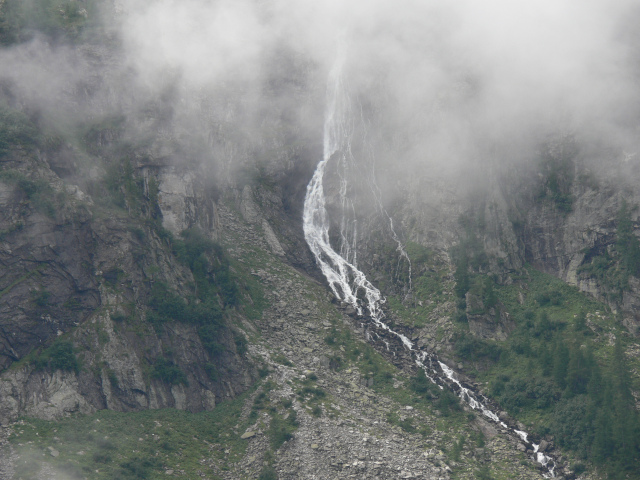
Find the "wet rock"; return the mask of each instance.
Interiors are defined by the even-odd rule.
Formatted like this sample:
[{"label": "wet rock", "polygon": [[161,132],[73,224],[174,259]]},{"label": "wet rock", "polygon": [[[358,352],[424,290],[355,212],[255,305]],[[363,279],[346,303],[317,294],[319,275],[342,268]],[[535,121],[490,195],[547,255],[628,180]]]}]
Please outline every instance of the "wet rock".
[{"label": "wet rock", "polygon": [[353,316],[357,316],[357,310],[352,306],[350,305],[345,308],[345,313],[350,316],[355,317]]}]

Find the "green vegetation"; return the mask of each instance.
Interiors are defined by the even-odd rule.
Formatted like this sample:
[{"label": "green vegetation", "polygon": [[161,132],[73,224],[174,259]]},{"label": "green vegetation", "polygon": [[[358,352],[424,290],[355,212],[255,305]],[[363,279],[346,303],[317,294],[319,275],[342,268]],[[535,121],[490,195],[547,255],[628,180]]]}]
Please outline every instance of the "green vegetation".
[{"label": "green vegetation", "polygon": [[169,290],[165,283],[156,282],[152,288],[148,304],[151,310],[148,314],[148,320],[154,324],[161,325],[166,322],[172,321],[196,325],[202,325],[213,324],[221,326],[223,323],[221,307],[214,302],[200,303],[193,302],[189,304],[177,294]]},{"label": "green vegetation", "polygon": [[341,370],[350,362],[356,363],[363,377],[368,380],[372,380],[374,387],[390,386],[392,384],[393,376],[396,370],[368,345],[360,342],[356,340],[348,329],[339,329],[334,326],[330,330],[325,338],[325,342],[336,352],[330,360],[330,367],[335,370]]},{"label": "green vegetation", "polygon": [[574,181],[574,164],[573,159],[576,155],[575,146],[570,143],[565,143],[560,148],[559,155],[555,156],[548,155],[542,158],[540,162],[540,166],[543,177],[538,195],[540,201],[549,200],[557,210],[565,215],[572,211],[573,205],[573,198],[571,191]]},{"label": "green vegetation", "polygon": [[255,397],[248,419],[250,423],[260,422],[264,420],[259,418],[259,412],[267,412],[270,417],[268,428],[266,432],[270,447],[267,451],[264,458],[264,466],[260,474],[259,478],[277,478],[273,465],[274,458],[273,453],[279,449],[284,443],[292,439],[299,425],[297,419],[297,412],[292,408],[293,402],[289,399],[283,400],[277,404],[272,402],[269,395],[270,391],[275,388],[275,384],[270,381],[266,381],[263,385],[262,389]]},{"label": "green vegetation", "polygon": [[422,398],[432,402],[435,407],[440,411],[443,416],[448,416],[454,413],[463,411],[459,399],[449,389],[441,389],[429,380],[421,368],[416,375],[411,378],[410,388]]},{"label": "green vegetation", "polygon": [[[129,152],[112,152],[111,159],[105,166],[105,174],[103,178],[89,183],[86,190],[96,201],[98,206],[109,210],[120,209],[125,210],[132,217],[136,217],[140,219],[148,217],[148,213],[151,209],[149,200],[144,191],[144,179],[137,175],[129,157]],[[92,149],[85,144],[85,148]],[[97,149],[96,154],[101,153]],[[157,226],[152,222],[153,227]]]},{"label": "green vegetation", "polygon": [[[618,478],[638,472],[638,455],[640,451],[640,419],[631,394],[631,375],[627,359],[623,353],[624,337],[610,315],[602,316],[605,307],[562,281],[528,268],[526,278],[527,293],[524,303],[520,303],[523,290],[519,283],[507,286],[493,286],[495,293],[512,317],[516,328],[505,343],[478,339],[463,331],[454,338],[456,356],[477,368],[476,374],[481,381],[488,381],[490,395],[516,417],[532,422],[537,433],[553,435],[557,444],[570,450],[583,461],[589,461],[605,471],[613,478]],[[595,339],[606,334],[616,334],[615,348],[608,347],[606,341]]]},{"label": "green vegetation", "polygon": [[221,299],[225,307],[233,307],[239,304],[239,293],[236,281],[233,277],[230,270],[230,262],[221,245],[209,240],[197,227],[182,232],[181,239],[172,239],[172,245],[174,253],[180,261],[189,267],[196,282],[196,294],[201,300],[217,296]]},{"label": "green vegetation", "polygon": [[460,459],[460,455],[462,451],[466,441],[466,437],[462,434],[458,437],[458,442],[454,441],[453,446],[450,453],[451,453],[451,458],[455,461],[459,461]]},{"label": "green vegetation", "polygon": [[38,179],[32,180],[20,173],[12,170],[4,170],[0,172],[0,181],[14,184],[21,190],[36,210],[52,218],[55,217],[56,205],[64,202],[64,196],[60,194],[56,195],[53,189],[47,181],[43,179]]},{"label": "green vegetation", "polygon": [[478,480],[493,480],[494,478],[489,467],[485,465],[481,467],[475,471],[475,479]]},{"label": "green vegetation", "polygon": [[275,412],[273,413],[268,432],[271,448],[275,451],[287,441],[293,438],[293,434],[298,427],[297,416],[295,410],[289,409],[286,415],[286,417]]},{"label": "green vegetation", "polygon": [[51,346],[34,355],[32,362],[36,370],[40,370],[49,369],[53,371],[59,370],[78,373],[80,369],[80,364],[74,352],[72,341],[64,340],[56,340]]},{"label": "green vegetation", "polygon": [[634,235],[631,214],[637,207],[630,207],[624,200],[617,216],[616,242],[613,248],[603,250],[597,246],[586,252],[585,263],[579,267],[578,272],[596,278],[605,289],[610,300],[621,301],[623,292],[629,290],[629,280],[630,276],[640,277],[640,240]]},{"label": "green vegetation", "polygon": [[503,351],[502,347],[495,342],[479,339],[464,331],[456,333],[452,339],[456,355],[469,361],[480,362],[486,361],[497,362],[500,358]]},{"label": "green vegetation", "polygon": [[[260,248],[245,244],[243,246],[242,261],[229,259],[229,271],[233,273],[230,277],[234,282],[237,288],[238,307],[249,320],[258,320],[262,318],[263,311],[267,306],[262,285],[259,280],[252,272],[253,269],[265,268],[269,268],[270,255]],[[243,240],[232,236],[225,245],[226,248],[232,248]],[[279,275],[290,275],[286,270],[279,272]]]},{"label": "green vegetation", "polygon": [[[67,474],[65,478],[124,479],[159,478],[166,469],[183,470],[185,478],[198,478],[203,471],[209,479],[221,478],[201,460],[212,457],[224,469],[244,456],[247,442],[239,437],[249,424],[241,419],[241,408],[248,395],[244,394],[234,400],[217,405],[213,411],[194,414],[173,409],[149,410],[133,413],[120,413],[103,409],[91,415],[77,415],[54,421],[24,419],[16,425],[9,441],[20,457],[17,464],[16,478],[33,478],[46,462],[58,472]],[[50,445],[59,451],[59,456],[55,458],[48,454]]]},{"label": "green vegetation", "polygon": [[[451,296],[449,292],[451,285],[449,278],[449,269],[447,263],[439,256],[419,245],[409,241],[406,247],[406,252],[411,260],[412,268],[412,294],[411,301],[399,295],[390,295],[387,299],[392,310],[402,317],[405,323],[417,327],[421,327],[427,324],[430,314],[448,300]],[[401,283],[408,288],[408,284]]]},{"label": "green vegetation", "polygon": [[198,303],[194,300],[189,304],[179,296],[169,290],[165,284],[159,282],[153,285],[148,305],[150,309],[147,314],[147,319],[159,332],[165,323],[172,322],[177,322],[195,325],[203,345],[210,355],[214,357],[220,354],[224,349],[223,345],[218,342],[219,335],[226,328],[222,310],[214,298]]},{"label": "green vegetation", "polygon": [[157,359],[152,367],[151,374],[151,378],[159,379],[166,383],[173,385],[181,384],[188,385],[188,381],[185,373],[169,359],[161,357],[162,358]]},{"label": "green vegetation", "polygon": [[[228,328],[225,319],[225,312],[239,305],[240,297],[235,277],[231,273],[230,261],[220,245],[208,239],[203,233],[196,229],[183,231],[180,239],[170,238],[173,252],[181,262],[188,266],[192,272],[195,280],[195,298],[190,298],[188,302],[172,291],[162,282],[157,282],[153,285],[148,303],[149,309],[146,319],[153,324],[157,331],[161,331],[164,324],[171,322],[177,322],[195,325],[202,343],[212,358],[218,357],[224,350],[224,345],[219,339]],[[244,336],[235,331],[232,336],[238,354],[243,355],[247,350],[247,342]],[[207,371],[211,379],[218,379],[217,369],[214,364],[209,364]]]},{"label": "green vegetation", "polygon": [[[40,134],[37,128],[29,118],[21,112],[0,106],[0,158],[2,158],[14,149],[21,148],[30,151],[37,147],[41,141]],[[0,29],[2,28],[0,23]]]},{"label": "green vegetation", "polygon": [[268,465],[264,466],[258,478],[258,480],[278,480],[277,472],[276,472],[274,468]]},{"label": "green vegetation", "polygon": [[8,236],[15,232],[17,232],[23,229],[24,225],[25,224],[21,221],[17,221],[12,225],[8,228],[1,230],[0,231],[0,241],[4,241]]},{"label": "green vegetation", "polygon": [[33,302],[36,306],[40,308],[44,308],[48,306],[51,294],[45,289],[40,290],[35,290],[31,292],[33,300]]},{"label": "green vegetation", "polygon": [[[433,385],[421,370],[415,376],[410,378],[407,387],[399,388],[394,379],[398,376],[398,370],[387,361],[369,345],[356,340],[348,329],[339,329],[334,325],[325,338],[325,342],[336,352],[330,359],[330,369],[341,370],[351,365],[356,367],[362,378],[373,390],[392,399],[402,405],[409,405],[432,415],[435,408],[442,417],[447,417],[449,422],[448,427],[455,428],[466,423],[460,403],[457,397],[447,390],[441,390]],[[427,437],[431,429],[426,425],[414,426],[411,419],[401,419],[399,415],[393,414],[386,419],[391,423],[397,425],[404,430],[413,433],[419,433]],[[318,394],[314,387],[303,387],[299,393],[302,400],[308,401],[317,398]]]},{"label": "green vegetation", "polygon": [[[111,143],[107,140],[117,138],[124,132],[126,117],[120,114],[106,114],[106,115],[88,123],[82,126],[79,135],[82,144],[87,152],[96,155],[101,154],[104,148],[103,145]],[[107,182],[110,183],[122,174],[119,170],[123,167],[115,163],[111,168],[107,175]]]}]

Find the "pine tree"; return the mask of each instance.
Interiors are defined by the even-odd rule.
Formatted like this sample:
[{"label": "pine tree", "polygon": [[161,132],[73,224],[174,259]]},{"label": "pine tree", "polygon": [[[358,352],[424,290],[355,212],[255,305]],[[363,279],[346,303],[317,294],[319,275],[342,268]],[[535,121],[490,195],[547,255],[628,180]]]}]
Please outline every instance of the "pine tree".
[{"label": "pine tree", "polygon": [[604,408],[598,412],[595,423],[594,436],[591,451],[591,457],[596,464],[604,464],[610,457],[613,451],[613,447],[611,425],[611,415],[608,409]]},{"label": "pine tree", "polygon": [[558,336],[554,351],[554,356],[553,377],[557,385],[562,389],[566,389],[566,382],[568,365],[570,358],[569,359],[570,354],[568,348]]},{"label": "pine tree", "polygon": [[639,421],[634,399],[631,390],[631,377],[620,338],[616,338],[611,373],[613,390],[611,410],[612,414],[612,431],[615,448],[614,458],[620,470],[630,470],[637,463],[638,447],[638,427]]},{"label": "pine tree", "polygon": [[542,342],[539,348],[538,353],[539,359],[542,369],[542,374],[548,377],[552,375],[553,371],[554,361],[552,353],[549,348],[547,342]]},{"label": "pine tree", "polygon": [[586,315],[584,311],[581,311],[575,318],[573,328],[574,326],[574,331],[577,333],[585,333],[587,330]]}]

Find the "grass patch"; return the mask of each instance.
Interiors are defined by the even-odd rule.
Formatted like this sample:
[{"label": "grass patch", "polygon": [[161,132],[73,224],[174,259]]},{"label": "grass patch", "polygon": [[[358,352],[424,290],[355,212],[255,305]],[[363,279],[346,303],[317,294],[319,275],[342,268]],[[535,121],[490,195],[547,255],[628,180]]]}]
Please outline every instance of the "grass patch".
[{"label": "grass patch", "polygon": [[[220,404],[213,411],[193,414],[173,409],[153,410],[131,413],[124,413],[102,410],[92,415],[79,415],[62,419],[54,422],[25,418],[15,425],[10,441],[20,458],[18,465],[24,465],[23,470],[36,472],[46,463],[61,472],[68,470],[96,479],[135,478],[159,478],[164,469],[184,470],[187,478],[198,478],[201,471],[209,478],[220,478],[200,460],[213,456],[223,467],[239,460],[245,453],[246,441],[239,438],[248,425],[240,420],[242,406],[248,392],[233,400]],[[55,458],[48,454],[50,446],[59,451],[59,456]]]}]

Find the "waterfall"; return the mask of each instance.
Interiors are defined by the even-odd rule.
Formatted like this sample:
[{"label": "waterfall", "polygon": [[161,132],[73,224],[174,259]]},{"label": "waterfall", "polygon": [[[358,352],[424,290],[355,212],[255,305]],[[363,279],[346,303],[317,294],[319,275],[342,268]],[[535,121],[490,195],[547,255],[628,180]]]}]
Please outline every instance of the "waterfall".
[{"label": "waterfall", "polygon": [[[327,94],[327,109],[325,115],[323,153],[323,158],[319,163],[308,186],[304,204],[303,225],[304,236],[320,268],[336,297],[353,306],[361,316],[364,312],[359,295],[364,295],[366,302],[365,307],[372,318],[377,321],[383,316],[381,306],[385,301],[380,292],[355,265],[336,252],[330,244],[329,235],[329,221],[326,209],[323,180],[327,163],[336,155],[350,155],[350,135],[348,110],[349,100],[342,84],[341,70],[345,59],[342,52],[330,73]],[[347,179],[344,175],[341,180],[341,198],[346,198]],[[345,246],[343,241],[342,249],[355,259],[355,249],[351,253],[349,245]]]},{"label": "waterfall", "polygon": [[[370,319],[375,327],[384,331],[397,338],[410,353],[416,365],[424,371],[428,379],[441,388],[451,388],[471,408],[479,411],[486,417],[506,430],[515,434],[534,451],[536,461],[546,469],[545,478],[555,477],[554,469],[556,465],[554,459],[539,451],[539,445],[528,440],[528,434],[509,426],[488,406],[489,402],[462,384],[454,370],[439,360],[434,353],[424,351],[403,334],[392,329],[383,321],[385,316],[381,306],[386,302],[381,293],[357,267],[356,257],[357,232],[356,227],[350,234],[345,211],[354,208],[354,204],[348,197],[348,179],[349,168],[354,165],[351,147],[353,128],[350,106],[351,102],[343,82],[342,71],[346,58],[343,48],[329,74],[324,130],[323,155],[308,185],[304,203],[303,228],[305,239],[332,291],[337,298],[354,307],[359,316]],[[327,165],[333,158],[340,163],[340,178],[339,193],[343,216],[340,226],[341,254],[337,253],[330,244],[329,230],[330,224],[327,211],[323,185],[323,179]],[[382,205],[375,179],[370,182],[379,210],[388,218],[393,239],[397,244],[399,254],[411,264],[408,256],[393,227],[393,221]],[[382,339],[388,351],[390,343]]]}]

